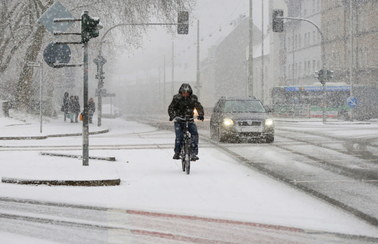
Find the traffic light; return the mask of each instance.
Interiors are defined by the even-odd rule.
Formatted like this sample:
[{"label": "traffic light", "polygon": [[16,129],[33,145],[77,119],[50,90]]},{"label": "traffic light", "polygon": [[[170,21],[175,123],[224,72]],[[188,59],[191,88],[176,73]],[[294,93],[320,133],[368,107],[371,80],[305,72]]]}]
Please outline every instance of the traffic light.
[{"label": "traffic light", "polygon": [[99,31],[102,27],[103,26],[98,23],[100,23],[100,19],[98,18],[91,18],[87,13],[83,13],[81,17],[81,33],[82,43],[84,43],[88,42],[91,38],[95,38],[99,36]]},{"label": "traffic light", "polygon": [[180,11],[178,14],[178,18],[177,33],[180,34],[188,34],[189,28],[189,13],[186,11]]},{"label": "traffic light", "polygon": [[284,28],[283,27],[283,19],[276,18],[279,17],[283,17],[283,10],[281,9],[274,9],[272,13],[272,26],[273,32],[283,32]]},{"label": "traffic light", "polygon": [[105,72],[101,72],[100,74],[96,74],[95,76],[95,80],[96,79],[102,80],[106,78],[104,76]]},{"label": "traffic light", "polygon": [[335,73],[331,70],[327,70],[327,79],[329,80],[333,78],[333,73]]},{"label": "traffic light", "polygon": [[324,85],[325,83],[333,78],[333,72],[332,70],[328,70],[322,69],[320,70],[316,72],[315,71],[315,76],[320,82],[320,83]]}]

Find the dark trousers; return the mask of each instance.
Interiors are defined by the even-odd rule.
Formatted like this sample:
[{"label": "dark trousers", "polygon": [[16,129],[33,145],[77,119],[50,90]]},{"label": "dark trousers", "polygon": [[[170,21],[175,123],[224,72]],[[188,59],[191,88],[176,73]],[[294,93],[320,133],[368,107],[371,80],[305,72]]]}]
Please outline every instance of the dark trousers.
[{"label": "dark trousers", "polygon": [[[176,138],[175,141],[175,146],[174,151],[175,153],[179,153],[181,152],[181,148],[183,144],[183,140],[184,136],[183,130],[185,126],[185,122],[175,122],[174,125]],[[188,129],[191,135],[191,153],[195,155],[199,154],[198,153],[198,146],[199,138],[197,128],[195,122],[190,122],[192,123],[189,123]]]}]

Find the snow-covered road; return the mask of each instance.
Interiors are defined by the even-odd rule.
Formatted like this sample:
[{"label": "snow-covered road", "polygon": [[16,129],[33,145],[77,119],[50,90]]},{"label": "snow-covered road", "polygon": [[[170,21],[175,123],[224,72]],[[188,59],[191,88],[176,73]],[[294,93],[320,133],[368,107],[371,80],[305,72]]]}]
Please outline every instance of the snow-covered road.
[{"label": "snow-covered road", "polygon": [[[120,148],[95,148],[90,151],[90,156],[116,156],[117,162],[109,162],[90,160],[90,167],[83,167],[78,159],[41,156],[38,151],[3,151],[0,155],[0,177],[56,178],[54,179],[71,178],[120,177],[122,185],[114,187],[53,187],[43,186],[0,184],[1,197],[30,199],[41,201],[103,207],[127,211],[131,210],[183,216],[191,216],[291,227],[313,232],[331,232],[378,237],[378,229],[341,210],[261,174],[238,162],[218,148],[201,141],[200,148],[200,160],[192,165],[191,174],[188,176],[181,171],[181,163],[171,159],[173,150],[165,145],[173,144],[174,134],[170,131],[158,130],[153,127],[130,121],[116,120],[106,120],[110,133],[90,136],[90,145],[124,145]],[[6,141],[0,142],[4,146],[55,146],[64,145],[77,146],[76,150],[55,150],[59,152],[80,154],[81,137],[69,137],[67,138],[50,138],[46,140],[34,141]],[[251,144],[234,147],[260,157],[282,158],[289,155],[264,144]],[[14,228],[7,228],[18,224],[7,221],[8,225],[3,225],[1,231],[15,233],[1,236],[14,238],[14,234],[25,235]],[[22,211],[15,209],[10,213],[0,209],[4,214],[25,215]],[[38,238],[54,242],[59,240],[42,235]],[[157,226],[150,226],[146,231],[161,231]],[[32,211],[27,214],[31,217],[40,217]],[[281,238],[285,236],[275,232]],[[299,242],[303,239],[293,239]]]}]

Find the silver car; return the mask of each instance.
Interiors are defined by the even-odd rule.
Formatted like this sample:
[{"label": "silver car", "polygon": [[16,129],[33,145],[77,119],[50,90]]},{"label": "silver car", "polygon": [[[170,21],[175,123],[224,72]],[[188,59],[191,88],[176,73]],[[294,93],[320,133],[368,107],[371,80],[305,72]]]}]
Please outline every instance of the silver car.
[{"label": "silver car", "polygon": [[268,143],[274,142],[274,122],[272,118],[271,119],[268,112],[264,107],[260,100],[253,98],[229,98],[223,97],[216,103],[210,121],[210,132],[211,138],[220,142],[231,141],[240,141],[244,139],[250,140],[259,139],[264,140]]}]

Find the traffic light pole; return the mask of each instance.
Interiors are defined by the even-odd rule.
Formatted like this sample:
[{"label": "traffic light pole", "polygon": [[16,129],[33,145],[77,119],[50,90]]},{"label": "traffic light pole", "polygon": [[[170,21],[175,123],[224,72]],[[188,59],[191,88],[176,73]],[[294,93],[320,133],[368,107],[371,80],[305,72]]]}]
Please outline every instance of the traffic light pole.
[{"label": "traffic light pole", "polygon": [[[102,54],[102,45],[104,42],[104,40],[108,33],[112,30],[118,27],[125,26],[144,26],[148,25],[152,26],[173,25],[179,25],[176,23],[122,23],[124,24],[119,24],[112,27],[107,30],[101,38],[100,43],[99,53],[97,58],[95,59],[103,59]],[[102,123],[102,94],[101,90],[103,87],[103,83],[104,77],[102,77],[103,65],[105,63],[100,63],[99,62],[97,71],[98,83],[98,110],[97,108],[98,114],[97,112],[98,118],[98,127],[100,127]],[[97,65],[96,61],[95,62]]]},{"label": "traffic light pole", "polygon": [[89,136],[88,115],[88,42],[83,43],[83,63],[84,67],[83,78],[83,98],[84,102],[83,119],[83,144],[82,148],[83,160],[83,166],[88,166],[89,164]]},{"label": "traffic light pole", "polygon": [[[302,18],[290,17],[278,17],[278,16],[275,18],[280,19],[284,19],[300,21],[304,21],[309,23],[313,25],[318,31],[318,32],[321,36],[321,54],[322,68],[324,71],[326,66],[325,49],[325,39],[323,34],[319,26],[310,20]],[[327,108],[326,101],[327,101],[326,94],[326,82],[322,82],[323,97],[322,116],[322,120],[324,124],[326,121],[326,106]]]}]

